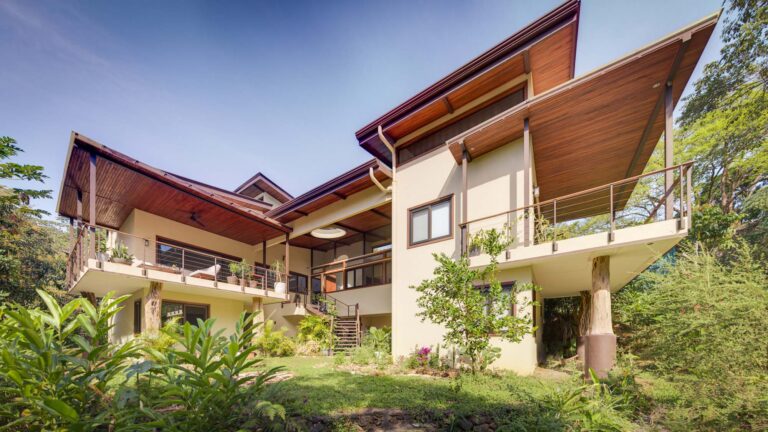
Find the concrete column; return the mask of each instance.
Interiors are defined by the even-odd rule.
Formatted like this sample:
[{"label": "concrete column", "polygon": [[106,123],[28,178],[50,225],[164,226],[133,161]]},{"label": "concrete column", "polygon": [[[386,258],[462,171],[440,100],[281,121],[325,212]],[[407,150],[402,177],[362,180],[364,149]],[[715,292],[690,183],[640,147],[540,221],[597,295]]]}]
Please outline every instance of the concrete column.
[{"label": "concrete column", "polygon": [[612,327],[611,308],[610,275],[609,269],[610,261],[609,256],[602,256],[593,259],[592,272],[591,306],[589,328],[586,338],[585,355],[585,377],[589,376],[588,369],[593,369],[599,378],[606,378],[608,371],[615,365],[616,349],[616,337],[613,333]]},{"label": "concrete column", "polygon": [[161,324],[161,299],[162,283],[156,282],[150,282],[150,286],[145,298],[144,313],[144,331],[150,334],[159,331]]}]

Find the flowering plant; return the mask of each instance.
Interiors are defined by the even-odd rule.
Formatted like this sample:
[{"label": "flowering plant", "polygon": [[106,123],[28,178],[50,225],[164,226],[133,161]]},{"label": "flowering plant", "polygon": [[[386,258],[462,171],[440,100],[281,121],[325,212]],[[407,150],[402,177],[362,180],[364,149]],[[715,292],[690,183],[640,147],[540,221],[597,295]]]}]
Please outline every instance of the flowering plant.
[{"label": "flowering plant", "polygon": [[417,353],[417,360],[420,366],[422,367],[426,367],[429,363],[430,356],[431,350],[432,352],[431,347],[425,346],[420,349]]}]

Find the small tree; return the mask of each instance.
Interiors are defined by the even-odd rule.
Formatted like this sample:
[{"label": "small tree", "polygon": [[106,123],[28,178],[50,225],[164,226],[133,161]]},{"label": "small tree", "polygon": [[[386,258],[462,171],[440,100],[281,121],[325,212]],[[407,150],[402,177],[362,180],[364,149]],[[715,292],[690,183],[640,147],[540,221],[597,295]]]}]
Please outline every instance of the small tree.
[{"label": "small tree", "polygon": [[[456,261],[444,254],[433,254],[437,264],[434,274],[434,278],[423,281],[420,285],[412,287],[420,294],[417,303],[421,310],[418,315],[424,320],[428,319],[445,327],[446,331],[443,339],[446,344],[458,346],[470,359],[472,372],[475,373],[490,345],[490,337],[495,336],[511,342],[519,342],[524,336],[534,330],[529,316],[517,316],[509,312],[517,302],[517,294],[525,289],[535,289],[531,284],[514,285],[509,293],[504,291],[497,277],[498,269],[498,256],[513,242],[507,226],[501,231],[494,229],[481,231],[474,236],[471,243],[473,247],[490,256],[490,264],[482,269],[471,269],[468,255],[462,254]],[[534,302],[527,301],[520,306],[537,306]]]}]

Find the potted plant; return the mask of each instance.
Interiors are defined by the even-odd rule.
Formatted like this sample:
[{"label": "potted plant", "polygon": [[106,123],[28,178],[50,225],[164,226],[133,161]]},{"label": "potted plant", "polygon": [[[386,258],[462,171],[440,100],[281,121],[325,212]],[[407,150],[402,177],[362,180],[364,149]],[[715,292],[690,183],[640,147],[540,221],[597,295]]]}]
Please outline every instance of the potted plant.
[{"label": "potted plant", "polygon": [[96,256],[99,261],[106,261],[109,259],[107,241],[106,232],[103,231],[101,232],[96,231]]},{"label": "potted plant", "polygon": [[129,265],[132,264],[134,257],[128,250],[127,246],[123,242],[118,241],[116,245],[112,248],[110,261],[114,263],[125,264]]},{"label": "potted plant", "polygon": [[285,268],[281,260],[276,260],[271,266],[271,270],[273,273],[275,278],[274,289],[276,293],[280,294],[284,294],[288,291],[286,290],[285,273]]},{"label": "potted plant", "polygon": [[231,275],[227,276],[227,283],[234,284],[240,284],[241,280],[238,276],[242,276],[243,277],[242,281],[245,285],[245,278],[247,274],[249,266],[245,260],[239,263],[233,262],[229,264],[229,268]]}]

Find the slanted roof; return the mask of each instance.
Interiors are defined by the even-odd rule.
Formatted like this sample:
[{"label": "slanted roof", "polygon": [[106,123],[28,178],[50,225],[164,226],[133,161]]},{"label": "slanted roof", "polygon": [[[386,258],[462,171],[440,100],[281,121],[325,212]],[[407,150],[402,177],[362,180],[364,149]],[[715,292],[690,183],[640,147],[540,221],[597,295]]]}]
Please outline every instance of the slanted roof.
[{"label": "slanted roof", "polygon": [[462,142],[471,158],[476,158],[523,136],[524,119],[528,118],[540,199],[544,201],[614,182],[640,174],[644,169],[663,131],[665,122],[664,107],[665,83],[671,82],[673,105],[678,101],[716,25],[720,14],[714,14],[700,21],[610,64],[540,94],[447,141],[455,160],[460,163]]},{"label": "slanted roof", "polygon": [[[118,230],[134,208],[236,240],[253,244],[289,233],[290,228],[264,214],[270,206],[245,196],[170,173],[143,163],[73,131],[70,143],[56,210],[61,216],[77,218],[77,190],[81,191],[83,204],[82,215],[85,222]],[[96,221],[89,220],[90,183],[89,178],[90,169],[89,164],[90,154],[96,155]]]},{"label": "slanted roof", "polygon": [[356,136],[360,145],[377,158],[391,164],[391,155],[378,136],[377,128],[381,126],[385,134],[400,146],[407,145],[434,129],[432,125],[439,121],[453,122],[469,115],[481,107],[464,108],[471,106],[472,102],[529,71],[533,74],[534,93],[543,92],[573,77],[580,6],[579,0],[569,0],[455,71],[357,131]]},{"label": "slanted roof", "polygon": [[293,196],[278,185],[261,172],[258,172],[235,190],[236,193],[253,198],[265,191],[281,203],[284,203],[293,199]]},{"label": "slanted roof", "polygon": [[372,169],[377,180],[381,182],[389,178],[390,174],[388,168],[380,161],[375,158],[352,169],[289,201],[269,211],[267,215],[285,223],[298,219],[331,204],[345,199],[351,195],[369,188],[375,185],[369,174]]}]

